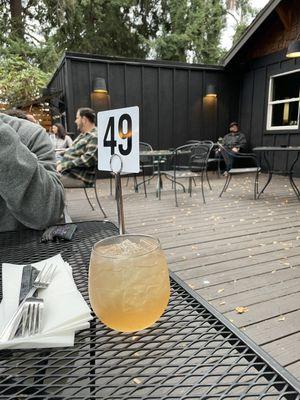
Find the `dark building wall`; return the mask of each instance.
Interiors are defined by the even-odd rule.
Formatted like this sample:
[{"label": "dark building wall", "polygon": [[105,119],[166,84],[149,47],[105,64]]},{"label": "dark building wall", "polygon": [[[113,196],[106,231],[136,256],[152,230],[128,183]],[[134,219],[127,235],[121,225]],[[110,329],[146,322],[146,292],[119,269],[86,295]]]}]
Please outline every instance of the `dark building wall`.
[{"label": "dark building wall", "polygon": [[[103,58],[96,56],[67,53],[64,59],[49,86],[54,88],[62,83],[56,78],[63,74],[65,99],[69,131],[76,131],[74,122],[76,110],[80,107],[92,107],[91,99],[92,81],[94,77],[103,77],[106,81],[110,96],[111,108],[118,108],[138,105],[140,109],[140,134],[141,140],[151,143],[154,148],[166,148],[178,146],[190,139],[210,139],[215,140],[226,133],[229,120],[237,119],[239,102],[238,96],[239,82],[228,75],[222,67],[206,66],[198,66],[187,64],[111,58]],[[218,93],[217,99],[204,97],[207,82],[216,84]]]},{"label": "dark building wall", "polygon": [[[244,72],[241,73],[240,90],[240,103],[239,107],[240,111],[239,118],[243,130],[246,134],[251,148],[263,145],[269,146],[286,145],[296,145],[300,146],[300,129],[290,130],[267,130],[267,118],[268,98],[269,84],[271,76],[289,71],[300,70],[300,59],[287,59],[285,56],[286,50],[255,60],[244,67]],[[288,162],[287,156],[276,154],[276,160],[275,167],[278,168],[282,165]],[[238,74],[234,70],[228,71],[233,75]],[[297,171],[298,176],[300,172],[300,169],[298,166]]]}]

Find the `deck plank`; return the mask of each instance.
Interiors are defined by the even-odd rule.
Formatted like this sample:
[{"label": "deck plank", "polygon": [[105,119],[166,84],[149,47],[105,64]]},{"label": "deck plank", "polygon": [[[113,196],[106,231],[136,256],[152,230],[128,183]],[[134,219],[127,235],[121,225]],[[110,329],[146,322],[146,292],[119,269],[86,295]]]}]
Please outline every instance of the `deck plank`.
[{"label": "deck plank", "polygon": [[[299,201],[290,187],[287,177],[274,176],[270,186],[259,200],[253,201],[253,177],[234,177],[228,191],[219,199],[219,194],[225,179],[210,174],[213,191],[205,190],[207,204],[203,204],[199,185],[193,188],[192,196],[179,192],[179,207],[175,208],[174,195],[170,183],[165,180],[161,200],[155,197],[155,181],[147,186],[148,198],[142,193],[134,193],[131,180],[127,186],[123,182],[124,202],[126,229],[131,233],[143,233],[158,236],[168,259],[170,269],[188,284],[238,327],[300,380],[300,347],[299,342],[300,320],[300,296],[299,292],[300,274],[300,212]],[[73,221],[103,219],[99,210],[91,211],[82,190],[71,189],[67,191],[68,209]],[[110,219],[116,221],[116,205],[113,197],[109,195],[109,180],[100,180],[99,185],[100,200]],[[248,307],[248,311],[240,315],[234,310],[238,306]],[[300,187],[300,180],[296,179],[297,183]],[[266,179],[263,175],[260,182]]]}]

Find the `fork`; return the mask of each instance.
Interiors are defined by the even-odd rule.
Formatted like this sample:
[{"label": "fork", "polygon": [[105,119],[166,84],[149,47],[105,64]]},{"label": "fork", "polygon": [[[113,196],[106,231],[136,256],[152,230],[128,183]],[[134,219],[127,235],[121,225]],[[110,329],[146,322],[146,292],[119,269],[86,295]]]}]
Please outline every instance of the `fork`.
[{"label": "fork", "polygon": [[18,308],[6,325],[3,331],[0,336],[0,341],[3,342],[10,340],[14,337],[20,323],[22,317],[24,304],[28,298],[32,297],[36,290],[42,288],[44,289],[48,287],[53,277],[57,265],[50,264],[50,265],[46,264],[40,272],[37,277],[33,283],[33,286],[20,304]]},{"label": "fork", "polygon": [[26,299],[26,300],[23,306],[22,318],[21,327],[21,331],[18,337],[24,337],[33,335],[41,332],[41,325],[42,317],[44,306],[44,300],[40,298],[34,297],[30,297]]}]

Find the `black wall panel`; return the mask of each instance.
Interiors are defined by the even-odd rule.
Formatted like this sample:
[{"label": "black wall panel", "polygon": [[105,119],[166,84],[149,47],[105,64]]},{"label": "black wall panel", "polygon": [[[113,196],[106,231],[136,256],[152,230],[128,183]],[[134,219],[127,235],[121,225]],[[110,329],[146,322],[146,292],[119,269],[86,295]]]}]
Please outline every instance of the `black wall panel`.
[{"label": "black wall panel", "polygon": [[[77,108],[86,106],[91,107],[91,98],[92,82],[95,77],[105,77],[110,96],[111,108],[118,108],[136,105],[140,106],[140,134],[141,140],[148,142],[156,149],[175,147],[183,144],[190,139],[210,139],[214,141],[226,133],[230,116],[238,114],[238,82],[231,79],[222,67],[201,66],[179,63],[109,58],[103,58],[99,56],[71,53],[67,53],[64,58],[49,86],[63,90],[66,105],[69,131],[76,131],[74,120]],[[215,83],[218,89],[218,97],[214,99],[205,98],[205,88],[208,83]],[[55,79],[58,75],[62,77],[65,85]]]},{"label": "black wall panel", "polygon": [[159,115],[159,107],[158,84],[158,69],[150,67],[142,67],[143,81],[142,89],[143,95],[142,109],[141,110],[143,117],[142,136],[145,141],[151,144],[155,148],[160,148],[159,137],[159,130],[158,132],[159,125],[158,121]]},{"label": "black wall panel", "polygon": [[203,72],[200,73],[199,71],[191,70],[189,80],[189,113],[188,117],[189,127],[189,139],[191,140],[193,139],[198,140],[205,139],[206,137],[204,129],[204,124],[203,103],[203,97],[204,93],[203,88]]},{"label": "black wall panel", "polygon": [[[280,52],[279,53],[264,57],[253,62],[246,67],[242,77],[242,81],[240,93],[240,120],[242,128],[249,140],[250,148],[261,145],[270,146],[291,145],[300,146],[300,129],[292,130],[267,130],[268,94],[270,77],[277,74],[300,69],[300,59],[295,59],[287,60],[284,53]],[[294,158],[283,153],[276,153],[273,157],[274,167],[279,170],[284,169],[289,162]],[[298,164],[296,168],[296,174],[300,176],[300,165]],[[234,71],[227,72],[234,74]]]},{"label": "black wall panel", "polygon": [[188,71],[184,70],[174,69],[173,75],[174,81],[174,98],[173,109],[174,107],[173,115],[174,119],[173,136],[173,146],[177,147],[185,143],[189,139],[189,135],[187,131],[188,125],[187,126],[188,114]]},{"label": "black wall panel", "polygon": [[173,147],[172,141],[173,133],[173,122],[174,118],[173,113],[174,113],[173,106],[174,91],[173,84],[173,69],[160,68],[158,69],[159,79],[159,101],[158,105],[159,115],[159,127],[158,131],[159,139],[159,147],[164,148]]}]

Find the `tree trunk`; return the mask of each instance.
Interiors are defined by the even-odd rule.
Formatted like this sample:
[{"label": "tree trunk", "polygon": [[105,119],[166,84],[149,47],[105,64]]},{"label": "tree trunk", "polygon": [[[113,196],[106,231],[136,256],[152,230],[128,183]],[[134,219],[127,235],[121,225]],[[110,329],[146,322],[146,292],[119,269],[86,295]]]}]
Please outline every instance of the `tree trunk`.
[{"label": "tree trunk", "polygon": [[10,0],[11,23],[11,33],[13,37],[16,37],[22,39],[24,38],[24,27],[22,13],[23,10],[21,0]]}]

